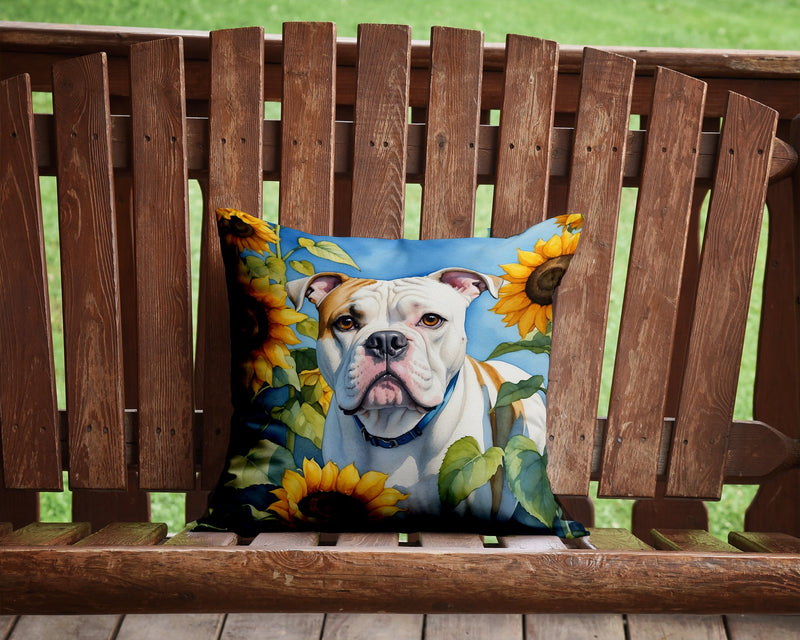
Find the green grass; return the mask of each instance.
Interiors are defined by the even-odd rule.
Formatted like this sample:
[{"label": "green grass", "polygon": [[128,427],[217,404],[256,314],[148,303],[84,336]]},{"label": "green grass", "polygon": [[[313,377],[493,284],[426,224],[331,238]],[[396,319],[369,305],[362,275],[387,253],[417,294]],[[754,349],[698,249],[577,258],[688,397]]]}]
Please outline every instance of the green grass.
[{"label": "green grass", "polygon": [[[486,41],[504,41],[506,33],[513,32],[553,39],[565,44],[608,46],[778,49],[793,49],[800,40],[800,4],[793,0],[731,0],[720,4],[701,0],[587,0],[488,2],[409,0],[402,2],[379,0],[235,0],[184,0],[172,3],[155,0],[65,0],[18,0],[0,5],[0,19],[10,20],[208,30],[261,24],[268,33],[280,33],[284,20],[322,20],[336,22],[339,36],[356,36],[358,23],[387,22],[410,24],[414,38],[426,39],[433,24],[484,30]],[[59,266],[55,180],[42,178],[42,194],[57,360],[62,361]],[[755,337],[758,327],[760,285],[754,293],[735,415],[739,420],[751,417],[750,399],[755,369]],[[743,512],[754,492],[754,487],[726,487],[722,502],[711,505],[712,532],[722,535],[728,530],[742,527]],[[612,310],[607,332],[606,371],[611,371],[618,327],[618,313],[624,287],[624,269],[614,275]],[[182,495],[154,495],[153,519],[168,521],[171,531],[182,526]],[[629,526],[630,502],[599,500],[597,504],[598,526]],[[43,519],[69,520],[70,496],[66,494],[42,494]],[[627,189],[623,199],[618,246],[621,255],[630,243],[635,195]],[[491,188],[480,188],[475,232],[485,235],[491,203]],[[407,235],[414,238],[421,191],[413,184],[408,191]],[[265,193],[265,216],[274,219],[278,190],[268,184]],[[199,189],[192,187],[193,246],[200,246],[196,231],[200,202]],[[607,383],[601,390],[600,413],[607,407],[609,391]],[[64,406],[63,377],[60,373],[59,404]],[[37,110],[47,110],[47,99],[37,99]],[[759,254],[759,269],[764,265],[764,248]]]}]

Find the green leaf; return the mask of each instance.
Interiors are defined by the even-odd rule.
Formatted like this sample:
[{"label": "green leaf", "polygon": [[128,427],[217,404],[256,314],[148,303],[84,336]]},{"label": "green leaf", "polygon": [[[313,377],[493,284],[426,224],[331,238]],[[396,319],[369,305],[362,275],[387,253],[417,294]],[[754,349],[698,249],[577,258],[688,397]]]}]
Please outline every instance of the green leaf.
[{"label": "green leaf", "polygon": [[488,359],[492,359],[510,353],[521,351],[528,351],[539,354],[550,354],[551,346],[551,337],[537,332],[530,340],[524,340],[516,342],[506,342],[499,344],[491,354]]},{"label": "green leaf", "polygon": [[296,261],[294,260],[289,262],[289,266],[296,271],[301,274],[306,276],[310,276],[314,274],[315,270],[313,264],[306,260]]},{"label": "green leaf", "polygon": [[525,380],[515,383],[507,382],[503,382],[499,389],[496,401],[492,411],[498,407],[511,405],[515,401],[524,399],[530,397],[543,388],[542,387],[544,379],[542,375],[537,375]]},{"label": "green leaf", "polygon": [[349,255],[336,244],[330,241],[324,240],[313,243],[309,245],[303,243],[304,238],[300,238],[299,243],[313,255],[317,257],[331,261],[336,263],[348,265],[360,270],[359,268]]},{"label": "green leaf", "polygon": [[477,441],[473,436],[465,436],[451,445],[447,451],[439,472],[438,485],[440,498],[443,503],[455,507],[476,489],[489,481],[502,463],[503,457],[503,451],[498,447],[492,447],[482,454]]},{"label": "green leaf", "polygon": [[557,511],[557,504],[553,495],[548,477],[546,473],[546,454],[541,456],[535,443],[528,437],[521,435],[515,435],[509,441],[505,449],[505,469],[507,481],[512,493],[526,511],[547,526],[552,527]]},{"label": "green leaf", "polygon": [[318,367],[315,348],[307,348],[291,349],[291,354],[296,364],[296,370],[301,372],[304,371],[311,371],[317,369]]},{"label": "green leaf", "polygon": [[308,238],[299,238],[298,243],[300,246],[307,249],[314,246],[314,241]]},{"label": "green leaf", "polygon": [[315,340],[318,338],[319,330],[319,324],[317,320],[312,318],[308,318],[305,320],[301,321],[296,324],[297,331],[301,334],[306,336]]},{"label": "green leaf", "polygon": [[280,486],[284,472],[288,468],[295,469],[296,465],[292,453],[287,449],[269,440],[260,440],[245,456],[232,456],[228,468],[228,472],[234,475],[234,479],[227,482],[226,486],[240,489],[259,484],[271,484]]},{"label": "green leaf", "polygon": [[282,283],[286,283],[286,266],[283,260],[275,256],[270,256],[266,258],[265,263],[268,269],[268,274],[270,279],[276,282]]},{"label": "green leaf", "polygon": [[270,272],[265,260],[259,257],[251,255],[249,255],[244,258],[245,265],[252,279],[259,278],[268,277]]},{"label": "green leaf", "polygon": [[[275,366],[273,369],[273,378],[271,386],[273,388],[279,388],[289,386],[291,386],[299,390],[301,385],[295,366],[286,369],[281,367]],[[292,358],[287,356],[286,360],[292,365]]]}]

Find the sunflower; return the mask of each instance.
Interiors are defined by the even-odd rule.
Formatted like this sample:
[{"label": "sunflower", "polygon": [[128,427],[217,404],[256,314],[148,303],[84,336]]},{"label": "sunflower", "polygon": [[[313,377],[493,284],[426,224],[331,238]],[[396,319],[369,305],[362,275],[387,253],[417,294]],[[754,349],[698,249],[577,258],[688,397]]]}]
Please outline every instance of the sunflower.
[{"label": "sunflower", "polygon": [[239,314],[238,339],[242,351],[250,354],[248,360],[243,363],[244,382],[256,393],[264,383],[272,384],[274,366],[287,369],[293,366],[287,359],[289,352],[287,345],[295,345],[301,343],[290,326],[305,319],[306,316],[286,306],[286,291],[282,285],[270,283],[266,277],[252,280],[247,286],[249,295],[243,297],[242,302],[244,307]]},{"label": "sunflower", "polygon": [[269,251],[267,244],[275,244],[279,243],[279,237],[268,222],[232,208],[218,208],[216,212],[219,226],[226,237],[228,243],[236,246],[239,251],[247,249],[258,252]]},{"label": "sunflower", "polygon": [[577,213],[573,214],[567,214],[556,216],[555,220],[557,225],[566,230],[573,233],[582,229],[584,219],[583,214]]},{"label": "sunflower", "polygon": [[560,236],[556,235],[546,241],[539,239],[532,252],[518,249],[518,263],[500,265],[506,273],[501,277],[508,282],[499,290],[499,300],[492,310],[502,316],[506,326],[517,325],[520,336],[524,339],[534,328],[544,335],[552,318],[552,304],[553,294],[570,262],[578,243],[580,233],[572,233],[565,229]]},{"label": "sunflower", "polygon": [[302,386],[315,387],[315,395],[319,395],[318,402],[323,411],[327,414],[333,394],[333,391],[321,375],[319,368],[311,370],[307,370],[299,372],[299,378]]},{"label": "sunflower", "polygon": [[350,464],[340,471],[337,465],[330,460],[322,469],[315,460],[304,459],[302,474],[288,468],[284,473],[281,487],[271,491],[279,499],[267,508],[290,524],[306,523],[351,526],[360,521],[376,521],[393,515],[402,510],[397,504],[409,496],[394,489],[384,487],[388,475],[375,471],[369,471],[360,476],[354,465]]}]

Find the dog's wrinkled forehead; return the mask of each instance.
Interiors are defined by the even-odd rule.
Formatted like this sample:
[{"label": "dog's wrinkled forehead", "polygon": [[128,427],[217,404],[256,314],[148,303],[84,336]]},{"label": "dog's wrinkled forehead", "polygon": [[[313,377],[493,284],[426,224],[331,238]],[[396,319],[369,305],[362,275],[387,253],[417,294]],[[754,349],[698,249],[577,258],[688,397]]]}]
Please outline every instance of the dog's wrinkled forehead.
[{"label": "dog's wrinkled forehead", "polygon": [[291,281],[287,285],[287,293],[295,308],[299,310],[307,298],[318,308],[335,291],[337,299],[355,299],[359,292],[373,291],[388,299],[411,295],[427,296],[438,290],[440,295],[457,294],[468,304],[484,291],[488,291],[496,299],[502,280],[498,277],[466,269],[451,268],[438,271],[427,276],[403,278],[387,281],[352,278],[344,274],[331,272],[318,273],[309,277]]}]

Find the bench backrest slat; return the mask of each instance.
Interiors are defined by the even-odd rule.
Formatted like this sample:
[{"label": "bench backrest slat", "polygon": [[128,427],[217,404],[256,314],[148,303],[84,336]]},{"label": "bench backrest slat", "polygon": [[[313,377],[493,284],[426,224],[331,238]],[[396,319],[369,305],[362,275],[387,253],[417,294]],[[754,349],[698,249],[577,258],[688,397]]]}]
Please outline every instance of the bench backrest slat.
[{"label": "bench backrest slat", "polygon": [[334,175],[336,44],[336,31],[333,23],[286,23],[284,27],[282,124],[280,200],[279,210],[281,224],[317,234],[330,234],[333,230],[333,191]]},{"label": "bench backrest slat", "polygon": [[257,217],[261,217],[263,184],[263,137],[264,105],[263,94],[264,38],[263,27],[218,31],[211,34],[211,66],[209,116],[209,171],[202,230],[200,288],[198,307],[198,323],[196,380],[197,406],[203,410],[202,456],[201,480],[205,488],[212,488],[223,468],[227,449],[231,409],[231,388],[209,372],[230,370],[230,329],[227,314],[210,313],[210,309],[227,309],[227,292],[217,230],[216,209],[222,207],[236,208]]},{"label": "bench backrest slat", "polygon": [[110,139],[111,135],[105,53],[66,60],[54,65],[53,100],[58,173],[59,229],[61,257],[66,389],[68,407],[70,488],[122,489],[126,487],[127,473],[125,453],[124,401],[121,316],[116,224]]},{"label": "bench backrest slat", "polygon": [[[671,454],[668,495],[718,499],[721,495],[724,463],[739,371],[769,168],[778,116],[774,110],[737,94],[730,94],[726,117],[724,121],[716,171],[701,257],[698,290]],[[713,360],[714,368],[712,375],[708,366]]]},{"label": "bench backrest slat", "polygon": [[[639,192],[608,416],[602,479],[599,490],[602,495],[651,497],[655,495],[658,456],[666,401],[673,336],[676,324],[684,256],[688,237],[705,97],[705,83],[676,72],[660,69],[656,77]],[[648,358],[635,357],[646,349]]]},{"label": "bench backrest slat", "polygon": [[558,68],[558,43],[509,34],[506,43],[506,61],[503,103],[500,116],[499,137],[497,148],[497,182],[495,187],[492,224],[492,234],[497,237],[506,237],[519,233],[532,224],[546,219],[550,175],[552,132],[554,121],[555,91]]},{"label": "bench backrest slat", "polygon": [[431,33],[430,94],[427,113],[425,178],[423,185],[420,238],[450,238],[472,236],[477,182],[478,134],[480,121],[483,41],[483,32],[434,26]]},{"label": "bench backrest slat", "polygon": [[138,321],[140,486],[151,490],[190,489],[194,486],[192,322],[191,318],[185,117],[182,43],[179,38],[151,41],[131,47],[132,124],[134,175],[135,246],[137,281]]},{"label": "bench backrest slat", "polygon": [[411,32],[409,27],[397,25],[360,25],[358,33],[358,63],[354,122],[352,184],[351,235],[390,238],[402,238],[404,233],[405,192],[407,157]]},{"label": "bench backrest slat", "polygon": [[559,289],[555,310],[548,399],[548,443],[549,457],[548,470],[555,494],[586,495],[588,490],[602,366],[604,342],[618,214],[620,202],[634,72],[634,60],[598,50],[586,49],[581,78],[580,101],[576,117],[570,177],[566,203],[566,213],[582,213],[585,217],[580,249],[575,255]]},{"label": "bench backrest slat", "polygon": [[0,361],[4,370],[0,380],[0,397],[2,404],[3,469],[6,488],[47,488],[60,491],[62,484],[55,374],[38,173],[34,140],[30,84],[29,77],[25,74],[0,82],[0,224],[3,230],[3,241],[0,247]]}]

